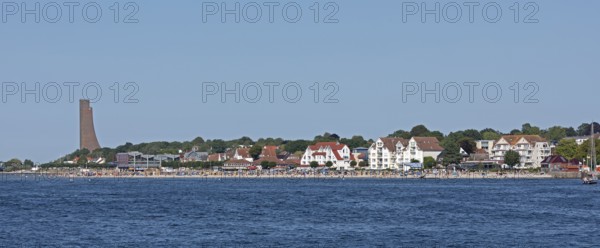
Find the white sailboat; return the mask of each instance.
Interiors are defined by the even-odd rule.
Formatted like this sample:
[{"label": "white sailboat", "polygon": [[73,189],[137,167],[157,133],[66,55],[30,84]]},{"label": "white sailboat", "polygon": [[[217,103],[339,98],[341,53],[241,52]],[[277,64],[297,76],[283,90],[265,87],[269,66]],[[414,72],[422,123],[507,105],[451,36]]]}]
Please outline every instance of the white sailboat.
[{"label": "white sailboat", "polygon": [[594,123],[593,121],[591,125],[590,148],[589,170],[589,174],[585,173],[582,173],[582,179],[584,184],[588,184],[589,185],[593,184],[597,184],[598,181],[596,169],[596,161],[597,163],[596,156],[595,144],[594,129]]}]

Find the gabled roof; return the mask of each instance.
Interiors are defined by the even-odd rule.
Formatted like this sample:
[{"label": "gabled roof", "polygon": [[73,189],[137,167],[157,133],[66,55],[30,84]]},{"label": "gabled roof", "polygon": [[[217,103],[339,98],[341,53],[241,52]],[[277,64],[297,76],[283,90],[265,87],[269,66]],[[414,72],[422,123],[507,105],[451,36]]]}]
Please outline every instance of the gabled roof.
[{"label": "gabled roof", "polygon": [[249,152],[250,149],[248,148],[240,148],[236,149],[236,151],[237,155],[243,158],[248,158],[250,157]]},{"label": "gabled roof", "polygon": [[332,150],[339,150],[341,149],[346,145],[340,144],[337,142],[319,142],[314,145],[309,146],[311,150],[318,150],[323,147],[331,147]]},{"label": "gabled roof", "polygon": [[327,147],[331,148],[332,152],[337,160],[344,160],[344,158],[339,154],[339,150],[342,150],[347,145],[334,142],[319,142],[319,143],[309,146],[309,147],[312,151],[316,151],[322,148],[327,148]]},{"label": "gabled roof", "polygon": [[425,151],[442,151],[445,149],[439,145],[439,142],[437,138],[433,137],[414,137],[411,139],[414,139],[416,143],[420,150]]},{"label": "gabled roof", "polygon": [[222,161],[226,159],[226,154],[224,153],[214,153],[216,154],[212,154],[208,155],[208,161],[212,161],[213,162],[218,161]]},{"label": "gabled roof", "polygon": [[408,140],[401,138],[383,138],[383,137],[379,139],[383,142],[383,146],[390,151],[396,151],[396,146],[400,141],[404,147],[408,146]]},{"label": "gabled roof", "polygon": [[264,146],[260,155],[260,157],[277,157],[277,151],[278,147],[276,146]]},{"label": "gabled roof", "polygon": [[282,162],[281,160],[276,157],[263,157],[256,160],[252,163],[255,165],[262,165],[260,164],[264,161],[270,162],[274,162],[278,164]]},{"label": "gabled roof", "polygon": [[546,142],[546,140],[540,136],[538,135],[505,135],[500,138],[506,140],[509,144],[514,146],[514,145],[518,144],[518,143],[521,139],[525,139],[527,142],[532,143],[542,142]]}]

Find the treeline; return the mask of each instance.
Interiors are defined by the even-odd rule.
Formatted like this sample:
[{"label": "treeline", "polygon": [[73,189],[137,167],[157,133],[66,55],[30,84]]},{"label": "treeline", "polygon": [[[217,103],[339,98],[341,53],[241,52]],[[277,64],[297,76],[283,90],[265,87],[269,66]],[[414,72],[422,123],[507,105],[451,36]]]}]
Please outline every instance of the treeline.
[{"label": "treeline", "polygon": [[[85,150],[78,150],[55,161],[57,163],[68,160],[72,160],[77,157],[103,157],[109,162],[113,162],[117,153],[136,151],[146,154],[177,154],[179,150],[190,151],[193,147],[197,147],[198,151],[211,153],[222,153],[239,146],[253,146],[249,153],[257,159],[262,147],[268,145],[279,146],[281,151],[293,153],[299,153],[305,151],[306,147],[317,142],[338,142],[346,144],[351,148],[368,147],[375,141],[357,135],[347,138],[341,137],[333,133],[325,133],[316,136],[311,140],[287,140],[280,138],[261,138],[256,140],[246,137],[231,140],[213,139],[204,140],[201,136],[190,141],[180,142],[155,142],[135,144],[129,143],[113,148],[102,148],[92,152]],[[506,133],[489,127],[481,130],[469,129],[451,132],[447,134],[434,130],[430,130],[424,125],[417,125],[408,131],[398,130],[388,135],[388,137],[400,137],[408,139],[414,136],[431,137],[437,137],[442,147],[452,151],[462,148],[468,153],[475,151],[475,140],[498,140],[502,135],[513,134],[539,135],[551,142],[558,142],[567,136],[585,136],[590,135],[591,128],[589,123],[582,124],[576,128],[556,126],[545,129],[526,123],[519,128]],[[600,124],[594,123],[594,129],[596,133],[600,133]],[[571,146],[564,150],[574,150]],[[572,156],[579,156],[583,150],[578,153]],[[451,158],[455,152],[450,152]],[[83,160],[80,164],[88,161]]]}]

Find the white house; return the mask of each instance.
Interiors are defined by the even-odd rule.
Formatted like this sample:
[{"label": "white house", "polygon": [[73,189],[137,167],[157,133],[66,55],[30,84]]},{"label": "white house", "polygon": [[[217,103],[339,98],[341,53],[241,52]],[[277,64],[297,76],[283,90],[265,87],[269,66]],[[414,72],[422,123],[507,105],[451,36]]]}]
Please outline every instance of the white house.
[{"label": "white house", "polygon": [[444,149],[444,148],[440,146],[437,138],[433,137],[413,137],[408,141],[408,146],[403,148],[403,155],[398,158],[404,164],[412,163],[410,161],[418,161],[423,164],[425,157],[431,157],[437,161],[437,158]]},{"label": "white house", "polygon": [[380,138],[370,146],[368,152],[369,156],[369,165],[370,169],[374,170],[391,169],[399,169],[400,163],[397,162],[398,155],[403,156],[403,148],[408,146],[408,140],[401,138]]},{"label": "white house", "polygon": [[335,142],[320,142],[316,144],[309,146],[306,150],[301,159],[301,167],[309,167],[311,162],[315,161],[319,163],[319,166],[325,166],[327,162],[331,161],[333,164],[332,168],[341,169],[351,169],[350,163],[353,159],[350,149],[346,145]]},{"label": "white house", "polygon": [[495,144],[492,150],[492,160],[498,161],[499,163],[503,163],[506,152],[510,150],[516,151],[520,154],[521,160],[519,167],[522,168],[541,168],[541,163],[546,157],[551,155],[551,151],[550,144],[544,139],[538,135],[504,135]]},{"label": "white house", "polygon": [[369,149],[369,154],[370,168],[375,170],[384,169],[400,169],[414,161],[418,161],[419,163],[423,163],[425,157],[431,157],[435,160],[444,149],[439,145],[439,141],[434,137],[414,137],[409,140],[401,138],[379,138]]}]

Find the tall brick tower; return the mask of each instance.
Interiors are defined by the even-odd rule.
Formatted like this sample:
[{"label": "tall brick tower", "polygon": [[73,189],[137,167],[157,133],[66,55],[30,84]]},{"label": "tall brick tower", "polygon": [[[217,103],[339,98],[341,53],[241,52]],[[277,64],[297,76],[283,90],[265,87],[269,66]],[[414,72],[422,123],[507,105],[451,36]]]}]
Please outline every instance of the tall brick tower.
[{"label": "tall brick tower", "polygon": [[95,132],[93,120],[93,110],[90,106],[90,101],[86,99],[81,99],[80,102],[80,149],[88,149],[90,152],[95,150],[101,148],[100,146]]}]

